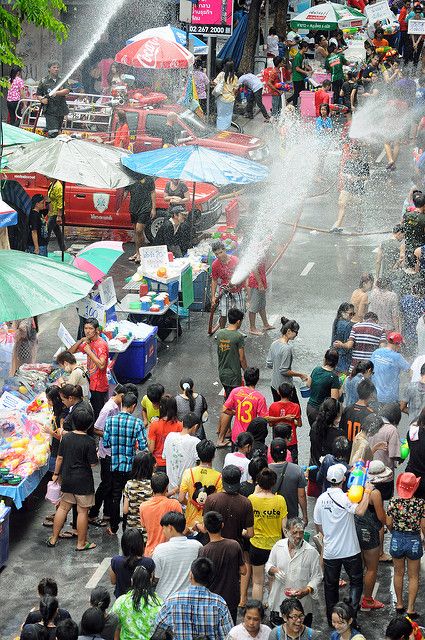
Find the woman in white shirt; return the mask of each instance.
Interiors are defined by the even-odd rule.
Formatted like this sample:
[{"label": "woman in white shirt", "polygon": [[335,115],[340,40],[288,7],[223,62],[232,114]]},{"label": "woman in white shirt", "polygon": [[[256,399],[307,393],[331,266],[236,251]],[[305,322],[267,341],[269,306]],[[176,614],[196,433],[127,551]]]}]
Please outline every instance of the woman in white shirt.
[{"label": "woman in white shirt", "polygon": [[267,625],[261,624],[264,617],[264,607],[261,601],[253,599],[248,601],[243,609],[243,619],[242,623],[232,628],[229,633],[226,640],[268,640],[271,630]]}]

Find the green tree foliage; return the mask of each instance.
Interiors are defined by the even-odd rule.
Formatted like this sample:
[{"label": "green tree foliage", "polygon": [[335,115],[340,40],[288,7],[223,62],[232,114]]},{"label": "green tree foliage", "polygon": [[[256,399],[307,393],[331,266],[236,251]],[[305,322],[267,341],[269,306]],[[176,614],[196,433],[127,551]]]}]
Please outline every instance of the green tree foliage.
[{"label": "green tree foliage", "polygon": [[[60,13],[66,11],[66,7],[63,0],[6,0],[5,4],[0,5],[0,62],[9,65],[23,65],[22,61],[16,53],[16,46],[22,34],[22,22],[26,22],[47,30],[54,34],[58,42],[62,42],[68,35],[68,30],[58,17]],[[5,86],[5,80],[0,78],[1,85]]]}]

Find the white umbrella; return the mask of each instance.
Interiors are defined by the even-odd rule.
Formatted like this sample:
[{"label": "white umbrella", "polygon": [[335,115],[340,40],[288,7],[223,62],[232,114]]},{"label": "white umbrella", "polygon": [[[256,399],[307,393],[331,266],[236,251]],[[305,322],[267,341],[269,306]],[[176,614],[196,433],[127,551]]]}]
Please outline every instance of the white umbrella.
[{"label": "white umbrella", "polygon": [[55,138],[46,139],[26,145],[8,156],[8,167],[10,171],[22,173],[35,172],[65,182],[77,183],[95,188],[115,189],[127,186],[135,181],[122,169],[121,158],[130,154],[126,150],[75,138],[65,135],[60,135]]},{"label": "white umbrella", "polygon": [[60,135],[55,138],[47,139],[27,145],[18,149],[8,157],[8,169],[13,172],[26,173],[35,172],[63,182],[62,221],[62,231],[64,235],[65,215],[65,182],[80,184],[99,189],[115,189],[131,185],[135,180],[126,173],[121,164],[121,160],[124,156],[131,155],[126,150],[75,138],[65,135]]},{"label": "white umbrella", "polygon": [[320,29],[329,30],[333,30],[339,27],[361,27],[367,22],[367,18],[359,11],[352,7],[330,2],[324,2],[308,9],[293,17],[290,22],[292,28],[296,28],[314,30]]}]

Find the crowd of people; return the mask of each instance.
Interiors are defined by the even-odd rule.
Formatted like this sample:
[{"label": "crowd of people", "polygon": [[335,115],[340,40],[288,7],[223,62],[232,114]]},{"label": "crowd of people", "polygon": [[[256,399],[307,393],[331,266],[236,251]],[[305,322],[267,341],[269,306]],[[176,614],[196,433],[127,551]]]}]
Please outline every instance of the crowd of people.
[{"label": "crowd of people", "polygon": [[[89,552],[97,546],[88,539],[89,526],[104,527],[109,536],[121,535],[122,553],[111,559],[110,578],[116,600],[110,608],[111,594],[101,586],[95,589],[79,625],[58,604],[56,583],[48,577],[39,583],[40,604],[25,619],[20,638],[70,640],[85,637],[130,640],[140,638],[215,639],[322,638],[317,628],[317,605],[323,600],[333,640],[368,637],[360,632],[366,616],[392,605],[374,597],[379,562],[394,563],[395,614],[385,635],[389,639],[409,639],[421,614],[415,609],[425,528],[424,397],[425,364],[420,367],[420,378],[399,395],[399,374],[412,366],[399,352],[403,337],[398,332],[384,329],[369,308],[373,301],[371,286],[358,288],[349,302],[341,305],[332,327],[331,347],[310,374],[295,369],[293,343],[301,328],[295,320],[282,319],[281,336],[271,344],[266,364],[271,370],[271,403],[258,391],[259,369],[247,364],[241,327],[245,314],[235,306],[228,309],[228,324],[217,332],[218,371],[225,395],[216,444],[206,437],[207,401],[190,378],[182,378],[173,396],[160,383],[150,383],[141,399],[135,385],[117,385],[109,400],[103,388],[105,349],[95,321],[86,323],[83,338],[57,359],[68,377],[64,385],[50,388],[46,393],[54,415],[51,464],[52,482],[61,485],[61,496],[55,512],[43,522],[53,530],[46,544],[52,549],[66,538],[75,538],[77,551]],[[308,388],[307,417],[310,427],[310,457],[307,466],[300,467],[297,432],[302,425],[302,415],[294,378],[301,378],[303,393]],[[367,466],[368,478],[360,501],[352,502],[346,492],[350,472]],[[406,439],[411,453],[405,470],[395,479],[397,467],[401,462],[399,425],[403,411],[409,414],[410,425]],[[87,354],[90,381],[72,353],[79,349]],[[315,498],[313,535],[309,527],[308,496]],[[342,567],[349,579],[348,597],[340,597]],[[217,448],[228,449],[221,472],[215,463]],[[100,461],[100,483],[95,491],[93,467]],[[385,527],[390,531],[389,554],[384,551]],[[71,509],[73,513],[70,529],[63,528]],[[385,264],[385,249],[377,260]],[[407,577],[407,599],[402,588]],[[371,284],[373,277],[361,278]]]},{"label": "crowd of people", "polygon": [[[425,232],[424,156],[418,155],[414,188],[409,192],[400,222],[378,248],[375,274],[364,274],[349,301],[341,302],[330,330],[329,349],[310,371],[299,369],[293,344],[302,328],[296,320],[282,316],[280,337],[273,341],[263,363],[251,363],[241,328],[247,301],[251,336],[273,329],[266,314],[267,276],[263,260],[240,285],[231,284],[238,258],[228,255],[222,242],[213,243],[211,299],[219,311],[219,328],[216,334],[218,375],[225,394],[214,443],[207,428],[208,402],[190,377],[181,377],[178,389],[167,390],[158,382],[148,384],[142,398],[136,385],[118,383],[110,397],[107,377],[108,347],[95,320],[85,322],[83,338],[57,357],[64,374],[63,385],[48,388],[46,394],[52,411],[50,472],[52,485],[60,486],[60,498],[42,524],[52,530],[46,544],[50,550],[70,538],[84,555],[97,547],[89,538],[90,527],[101,527],[110,537],[120,538],[121,553],[111,559],[109,574],[114,603],[108,588],[95,587],[80,621],[76,612],[60,609],[57,583],[47,576],[38,585],[39,602],[23,621],[21,640],[155,640],[175,638],[179,640],[308,640],[323,637],[339,640],[368,638],[368,616],[388,608],[388,624],[381,634],[388,640],[419,638],[417,601],[425,525],[425,341],[424,262]],[[346,72],[343,32],[314,34],[314,42],[299,39],[293,31],[282,40],[271,28],[266,45],[274,63],[266,81],[272,93],[272,115],[277,116],[282,107],[283,81],[292,79],[294,108],[309,76],[312,48],[332,77],[315,94],[317,136],[324,136],[333,130],[333,105],[341,103],[347,122],[364,101],[385,97],[386,118],[397,101],[397,114],[416,114],[408,121],[421,143],[421,105],[417,106],[416,83],[400,66],[378,23],[367,46],[366,65]],[[230,60],[213,82],[217,106],[217,128],[222,131],[231,125],[234,102],[241,85],[249,89],[248,118],[257,104],[266,122],[271,119],[262,102],[263,85],[253,73],[238,78]],[[369,173],[366,146],[358,141],[345,141],[344,134],[337,221],[331,231],[341,232],[347,206],[362,196]],[[44,196],[33,196],[28,251],[45,255],[52,230],[60,242],[61,184],[51,181],[48,212]],[[176,254],[184,253],[187,189],[175,179],[166,186],[166,199],[173,208],[170,221],[161,227],[160,241]],[[144,227],[155,213],[154,182],[143,178],[130,189],[130,211],[136,234],[136,254],[144,241]],[[423,17],[421,8],[404,2],[400,11],[401,51],[406,64],[420,62],[422,39],[407,35],[407,21]],[[376,588],[379,563],[393,563],[395,603],[377,600]],[[309,428],[309,457],[301,467],[297,435],[304,422],[298,393],[307,398],[306,415]],[[394,171],[406,125],[385,143],[388,172]],[[351,500],[349,489],[354,469],[366,477],[359,500]],[[7,103],[12,122],[22,88],[18,72]],[[399,427],[404,413],[408,417],[407,444],[409,456],[404,470]],[[260,364],[271,371],[269,399],[258,390]],[[199,100],[206,100],[209,80],[198,64],[195,78],[203,87]],[[330,631],[319,631],[318,607],[323,601]],[[50,114],[46,127],[53,133],[61,129],[61,113]],[[42,104],[49,105],[47,80],[37,90]],[[117,83],[118,72],[112,64],[106,82]],[[86,368],[77,364],[76,351],[87,354]],[[218,470],[216,453],[226,449],[223,468]],[[96,488],[93,468],[100,464],[100,482]],[[255,325],[259,314],[264,331]],[[292,63],[284,61],[293,48]]]}]

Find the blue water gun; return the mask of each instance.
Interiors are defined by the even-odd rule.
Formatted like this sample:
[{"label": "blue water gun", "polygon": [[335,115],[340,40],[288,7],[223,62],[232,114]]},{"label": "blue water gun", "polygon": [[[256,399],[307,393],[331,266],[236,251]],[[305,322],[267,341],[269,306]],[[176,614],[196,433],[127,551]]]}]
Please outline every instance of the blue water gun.
[{"label": "blue water gun", "polygon": [[347,495],[350,501],[354,503],[358,503],[362,500],[364,492],[364,488],[367,483],[369,462],[365,462],[362,460],[358,460],[355,464],[350,474],[347,484],[348,491]]}]

